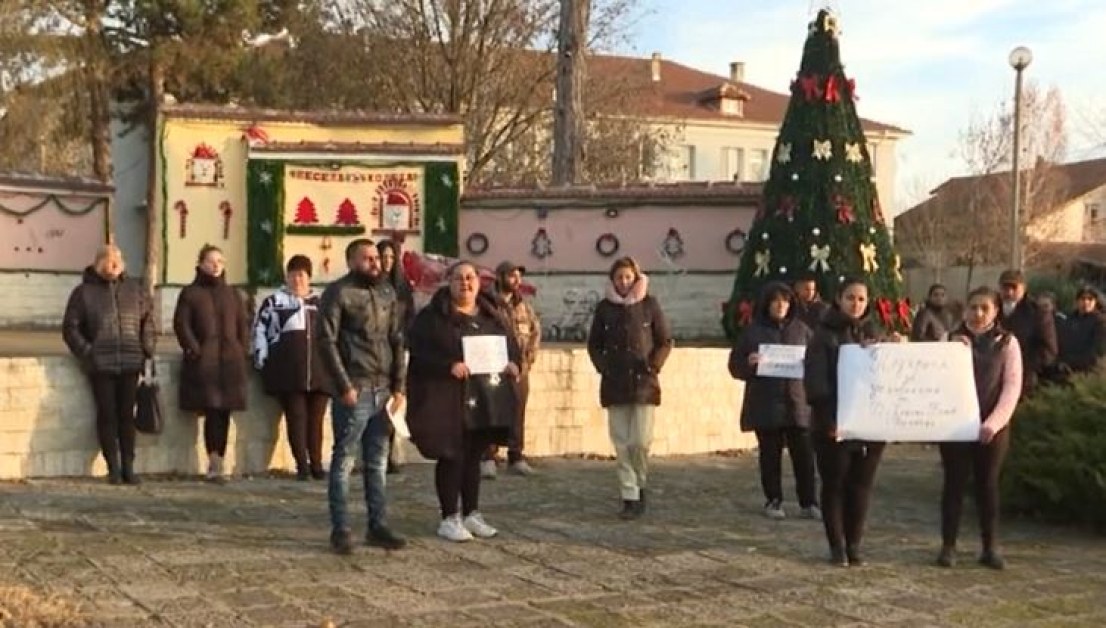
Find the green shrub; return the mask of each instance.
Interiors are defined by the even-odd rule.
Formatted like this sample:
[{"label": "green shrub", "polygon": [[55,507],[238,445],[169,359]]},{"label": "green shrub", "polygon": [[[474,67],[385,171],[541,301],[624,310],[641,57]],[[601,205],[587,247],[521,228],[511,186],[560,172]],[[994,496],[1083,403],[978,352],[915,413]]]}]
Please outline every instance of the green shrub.
[{"label": "green shrub", "polygon": [[1083,283],[1069,278],[1043,275],[1031,277],[1028,282],[1028,291],[1030,295],[1037,295],[1043,292],[1053,292],[1056,296],[1056,304],[1058,311],[1069,312],[1074,308],[1075,294]]},{"label": "green shrub", "polygon": [[1095,377],[1076,377],[1071,387],[1044,387],[1032,398],[1021,403],[1013,419],[1012,446],[1004,471],[1002,484],[1003,504],[1008,511],[1052,521],[1089,524],[1101,532],[1106,532],[1106,379]]}]

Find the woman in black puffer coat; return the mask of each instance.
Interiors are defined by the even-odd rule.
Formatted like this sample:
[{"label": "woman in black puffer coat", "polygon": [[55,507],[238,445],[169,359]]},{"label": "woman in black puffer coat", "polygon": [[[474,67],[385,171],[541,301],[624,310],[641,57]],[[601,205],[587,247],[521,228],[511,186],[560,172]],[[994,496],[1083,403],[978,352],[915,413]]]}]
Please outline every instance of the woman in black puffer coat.
[{"label": "woman in black puffer coat", "polygon": [[1060,361],[1071,373],[1082,374],[1096,374],[1104,371],[1106,354],[1106,317],[1102,310],[1098,292],[1092,287],[1084,286],[1077,292],[1075,309],[1062,325],[1058,325],[1060,348]]},{"label": "woman in black puffer coat", "polygon": [[865,346],[887,340],[902,341],[898,333],[887,337],[882,328],[869,315],[869,296],[866,284],[860,279],[846,279],[839,288],[833,308],[828,311],[807,349],[804,364],[804,382],[807,399],[811,407],[812,437],[822,484],[821,499],[824,526],[831,553],[831,563],[841,566],[859,565],[863,563],[860,550],[874,480],[886,443],[865,441],[837,441],[837,407],[838,395],[837,372],[839,351],[842,345],[855,344]]},{"label": "woman in black puffer coat", "polygon": [[85,270],[82,281],[70,294],[63,320],[63,338],[70,351],[81,363],[90,380],[96,407],[96,425],[99,444],[107,465],[111,484],[138,484],[139,480],[134,471],[136,429],[134,420],[135,400],[139,375],[146,360],[153,358],[156,334],[152,318],[151,302],[140,284],[127,278],[122,253],[115,245],[106,245],[97,252],[94,263]]},{"label": "woman in black puffer coat", "polygon": [[772,282],[764,287],[759,298],[752,324],[743,331],[730,355],[728,366],[731,376],[746,382],[741,415],[741,429],[745,432],[755,431],[758,443],[761,482],[766,501],[764,509],[765,516],[775,519],[785,519],[781,478],[782,455],[785,444],[790,454],[802,517],[819,520],[820,512],[815,497],[815,471],[809,431],[810,413],[802,380],[762,377],[757,374],[761,345],[791,345],[806,346],[813,333],[797,316],[794,293],[784,283]]}]

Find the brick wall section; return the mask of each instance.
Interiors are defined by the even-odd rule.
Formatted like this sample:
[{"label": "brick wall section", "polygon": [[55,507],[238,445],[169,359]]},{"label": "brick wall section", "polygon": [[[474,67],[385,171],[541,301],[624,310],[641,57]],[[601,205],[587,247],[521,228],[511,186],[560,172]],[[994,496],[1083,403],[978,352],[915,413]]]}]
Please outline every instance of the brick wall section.
[{"label": "brick wall section", "polygon": [[0,328],[60,328],[69,294],[80,281],[80,274],[28,273],[6,271],[0,273],[0,294],[8,295],[4,300],[3,313],[0,317]]},{"label": "brick wall section", "polygon": [[[100,475],[106,472],[96,444],[92,400],[85,378],[71,359],[62,357],[32,357],[24,358],[0,358],[0,478]],[[754,441],[737,429],[742,387],[731,380],[725,370],[726,351],[721,349],[676,349],[662,375],[664,402],[657,415],[653,454],[668,455],[751,448]],[[583,349],[550,349],[542,352],[534,373],[526,439],[527,453],[533,456],[572,454],[612,455],[605,414],[598,404],[598,380]],[[167,428],[159,437],[139,435],[137,467],[143,473],[199,473],[206,465],[199,420],[176,411],[176,381],[179,357],[163,357],[159,363]],[[255,377],[250,387],[250,411],[234,416],[228,459],[229,468],[238,473],[256,473],[271,469],[291,470],[293,465],[284,436],[279,407],[262,393]],[[330,448],[330,428],[327,420],[325,448]]]}]

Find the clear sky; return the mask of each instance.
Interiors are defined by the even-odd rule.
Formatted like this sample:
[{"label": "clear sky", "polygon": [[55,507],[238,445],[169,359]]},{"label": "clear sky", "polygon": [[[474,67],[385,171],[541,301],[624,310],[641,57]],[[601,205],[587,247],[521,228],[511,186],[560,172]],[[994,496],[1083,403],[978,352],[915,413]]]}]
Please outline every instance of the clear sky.
[{"label": "clear sky", "polygon": [[830,5],[840,17],[842,58],[848,75],[857,81],[861,116],[912,130],[913,136],[899,144],[897,193],[900,210],[904,200],[962,170],[955,153],[959,132],[974,114],[984,114],[1013,97],[1014,72],[1006,60],[1011,49],[1020,44],[1031,48],[1034,58],[1025,78],[1062,89],[1068,111],[1069,161],[1102,156],[1095,144],[1106,140],[1086,132],[1086,119],[1099,119],[1106,126],[1106,0],[840,0],[828,3],[805,0],[644,0],[645,14],[632,34],[632,52],[645,55],[658,50],[665,58],[726,76],[730,61],[744,61],[746,81],[765,88],[785,92],[798,67],[807,26],[819,7]]}]

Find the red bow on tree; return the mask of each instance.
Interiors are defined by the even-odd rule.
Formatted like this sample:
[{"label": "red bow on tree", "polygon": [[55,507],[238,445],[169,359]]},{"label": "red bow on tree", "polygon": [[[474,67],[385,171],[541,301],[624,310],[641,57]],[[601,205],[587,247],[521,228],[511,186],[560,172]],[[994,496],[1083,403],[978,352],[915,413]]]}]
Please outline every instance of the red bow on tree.
[{"label": "red bow on tree", "polygon": [[785,217],[789,220],[793,219],[795,208],[796,210],[796,203],[795,198],[789,195],[782,196],[777,210],[777,215],[781,215]]},{"label": "red bow on tree", "polygon": [[839,85],[836,75],[830,75],[825,83],[824,98],[825,102],[830,103],[835,103],[840,100]]},{"label": "red bow on tree", "polygon": [[855,100],[859,100],[859,97],[856,92],[856,84],[855,79],[849,79],[847,82],[848,92],[851,97]]},{"label": "red bow on tree", "polygon": [[893,322],[892,317],[892,304],[890,300],[885,297],[882,297],[877,300],[877,311],[884,326],[890,328]]},{"label": "red bow on tree", "polygon": [[747,300],[740,302],[738,309],[738,318],[740,326],[745,326],[752,322],[753,308],[751,303]]},{"label": "red bow on tree", "polygon": [[820,76],[815,74],[800,76],[798,81],[799,87],[803,91],[805,99],[809,101],[815,100],[820,96],[822,91],[819,85],[820,80]]},{"label": "red bow on tree", "polygon": [[911,325],[911,311],[910,304],[908,299],[903,299],[898,302],[897,311],[898,316],[903,327],[909,329]]},{"label": "red bow on tree", "polygon": [[884,224],[884,218],[881,207],[878,197],[872,199],[872,209],[874,220],[879,224]]},{"label": "red bow on tree", "polygon": [[835,195],[833,199],[833,204],[836,210],[837,218],[838,222],[842,224],[853,224],[855,217],[852,205],[841,195]]}]

